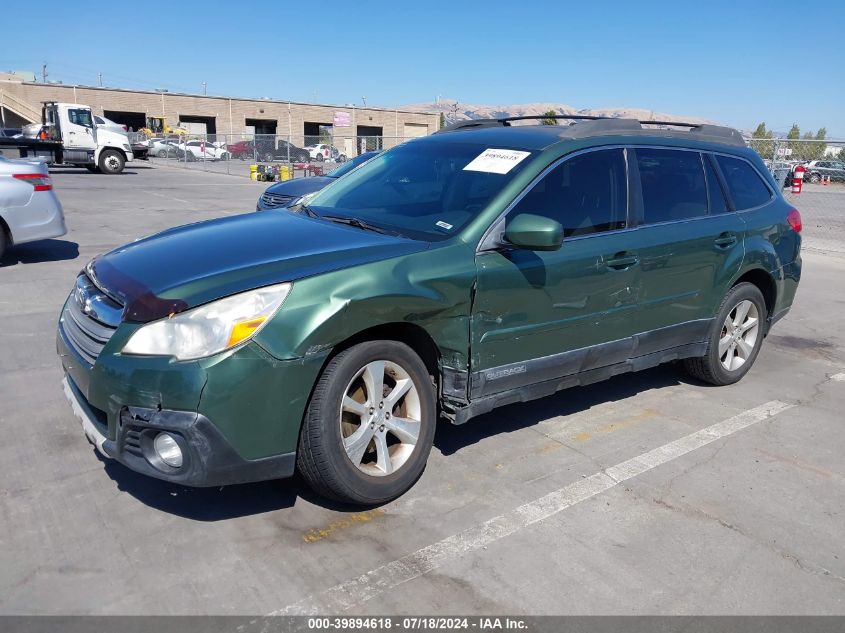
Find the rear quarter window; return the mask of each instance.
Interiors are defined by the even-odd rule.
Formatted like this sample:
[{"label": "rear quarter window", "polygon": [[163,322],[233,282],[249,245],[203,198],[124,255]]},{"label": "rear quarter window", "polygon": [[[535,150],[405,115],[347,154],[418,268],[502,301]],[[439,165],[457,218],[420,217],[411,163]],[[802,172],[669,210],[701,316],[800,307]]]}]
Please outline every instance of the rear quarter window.
[{"label": "rear quarter window", "polygon": [[754,168],[747,161],[721,155],[717,155],[716,159],[723,174],[731,197],[737,211],[753,208],[765,204],[772,199],[772,192]]}]

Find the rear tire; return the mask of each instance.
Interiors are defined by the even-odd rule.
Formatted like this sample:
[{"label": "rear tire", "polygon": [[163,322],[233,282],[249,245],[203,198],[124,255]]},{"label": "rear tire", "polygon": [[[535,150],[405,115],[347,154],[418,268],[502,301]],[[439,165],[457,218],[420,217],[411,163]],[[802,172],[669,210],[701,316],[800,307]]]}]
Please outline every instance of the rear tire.
[{"label": "rear tire", "polygon": [[424,363],[409,346],[395,341],[371,341],[356,345],[339,354],[329,362],[319,379],[311,397],[300,434],[296,468],[312,489],[323,496],[346,503],[372,505],[388,502],[406,492],[422,474],[433,443],[437,408],[433,381]]},{"label": "rear tire", "polygon": [[684,359],[683,365],[688,374],[704,382],[719,386],[736,383],[750,370],[759,353],[763,341],[767,317],[766,303],[760,290],[754,284],[743,282],[733,287],[725,297],[715,319],[707,340],[707,349],[703,357]]},{"label": "rear tire", "polygon": [[0,223],[0,259],[1,261],[7,249],[8,239],[6,234],[5,227],[1,221]]},{"label": "rear tire", "polygon": [[811,174],[809,178],[809,182],[815,184],[819,183],[821,180],[821,176],[818,174]]},{"label": "rear tire", "polygon": [[118,151],[109,149],[102,152],[99,159],[99,170],[105,174],[119,174],[124,170],[125,160],[122,154]]}]

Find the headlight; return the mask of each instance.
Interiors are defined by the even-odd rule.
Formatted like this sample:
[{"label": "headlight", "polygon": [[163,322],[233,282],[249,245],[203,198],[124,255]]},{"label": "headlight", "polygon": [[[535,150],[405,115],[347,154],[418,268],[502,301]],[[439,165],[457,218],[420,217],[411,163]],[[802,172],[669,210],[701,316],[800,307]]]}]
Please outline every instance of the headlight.
[{"label": "headlight", "polygon": [[270,320],[280,307],[291,289],[291,283],[284,283],[237,294],[144,326],[133,334],[123,349],[123,353],[134,355],[153,355],[172,356],[180,360],[190,360],[205,357],[225,350],[251,339]]}]

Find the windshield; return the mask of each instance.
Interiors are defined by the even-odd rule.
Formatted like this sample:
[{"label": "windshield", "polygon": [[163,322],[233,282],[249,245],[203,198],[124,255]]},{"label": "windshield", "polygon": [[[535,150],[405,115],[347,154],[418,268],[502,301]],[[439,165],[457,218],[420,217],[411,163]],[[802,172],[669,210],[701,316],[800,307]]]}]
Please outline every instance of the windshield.
[{"label": "windshield", "polygon": [[420,140],[405,143],[372,159],[353,172],[318,193],[309,203],[309,208],[320,215],[357,218],[371,224],[392,230],[416,239],[439,240],[451,237],[480,212],[501,189],[529,163],[530,152],[514,150],[495,150],[473,143],[458,143],[429,140]]}]

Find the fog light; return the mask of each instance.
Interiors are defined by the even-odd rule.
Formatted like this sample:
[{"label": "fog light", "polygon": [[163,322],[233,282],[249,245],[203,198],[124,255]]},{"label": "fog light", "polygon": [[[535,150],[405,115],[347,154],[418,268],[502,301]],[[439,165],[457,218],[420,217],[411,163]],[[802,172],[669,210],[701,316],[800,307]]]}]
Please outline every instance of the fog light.
[{"label": "fog light", "polygon": [[183,462],[182,451],[175,439],[167,433],[159,433],[155,438],[153,443],[154,449],[158,457],[166,464],[172,467],[177,468],[181,467]]}]

